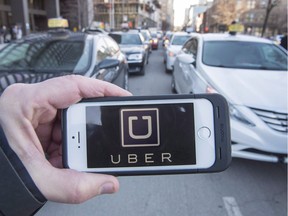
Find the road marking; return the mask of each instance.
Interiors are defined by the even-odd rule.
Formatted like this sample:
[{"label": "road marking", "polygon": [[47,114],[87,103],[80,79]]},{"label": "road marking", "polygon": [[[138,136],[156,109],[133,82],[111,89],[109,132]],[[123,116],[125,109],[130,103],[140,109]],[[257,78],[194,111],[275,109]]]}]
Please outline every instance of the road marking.
[{"label": "road marking", "polygon": [[228,216],[242,216],[242,214],[236,201],[234,197],[224,197],[222,198],[225,206],[225,208],[228,214]]}]

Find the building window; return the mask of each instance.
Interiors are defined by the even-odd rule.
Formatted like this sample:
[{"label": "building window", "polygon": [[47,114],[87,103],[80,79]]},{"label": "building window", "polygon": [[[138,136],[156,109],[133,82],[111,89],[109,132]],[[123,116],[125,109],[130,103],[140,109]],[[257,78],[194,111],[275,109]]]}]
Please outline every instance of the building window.
[{"label": "building window", "polygon": [[248,0],[247,4],[247,8],[250,9],[254,9],[256,5],[256,1],[254,0]]}]

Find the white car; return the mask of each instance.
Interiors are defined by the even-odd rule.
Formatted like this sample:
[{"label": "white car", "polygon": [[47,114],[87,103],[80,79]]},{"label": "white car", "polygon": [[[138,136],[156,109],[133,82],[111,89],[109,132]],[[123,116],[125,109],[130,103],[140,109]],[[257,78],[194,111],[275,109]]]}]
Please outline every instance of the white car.
[{"label": "white car", "polygon": [[173,35],[165,51],[164,57],[164,61],[166,72],[171,72],[173,69],[173,67],[175,59],[176,56],[181,49],[183,45],[191,36],[191,35],[185,32],[175,32],[177,33],[173,33]]},{"label": "white car", "polygon": [[287,121],[288,117],[287,92],[287,82],[288,78],[287,74],[287,51],[283,49],[269,40],[248,36],[240,35],[218,34],[199,34],[192,37],[184,44],[180,54],[176,57],[172,79],[172,89],[178,93],[218,93],[223,95],[227,100],[230,106],[231,133],[232,145],[232,156],[255,160],[275,162],[287,162],[287,146],[288,132]]}]

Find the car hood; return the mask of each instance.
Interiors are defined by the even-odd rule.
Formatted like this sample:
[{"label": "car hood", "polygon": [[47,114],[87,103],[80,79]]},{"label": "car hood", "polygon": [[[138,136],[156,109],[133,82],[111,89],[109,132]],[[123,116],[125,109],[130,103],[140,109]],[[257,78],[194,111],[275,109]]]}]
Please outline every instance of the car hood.
[{"label": "car hood", "polygon": [[120,48],[122,52],[127,53],[131,53],[144,52],[144,49],[142,45],[120,45]]},{"label": "car hood", "polygon": [[263,109],[287,112],[287,71],[254,70],[236,69],[232,69],[211,67],[205,66],[204,69],[206,72],[207,77],[210,77],[210,83],[217,91],[225,96],[230,102],[234,104]]}]

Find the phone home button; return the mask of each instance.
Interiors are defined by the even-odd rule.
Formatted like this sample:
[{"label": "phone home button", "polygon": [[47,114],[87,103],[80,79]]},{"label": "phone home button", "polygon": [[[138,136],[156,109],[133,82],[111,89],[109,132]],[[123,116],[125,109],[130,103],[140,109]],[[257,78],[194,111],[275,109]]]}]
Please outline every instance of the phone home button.
[{"label": "phone home button", "polygon": [[198,137],[204,140],[206,140],[210,138],[211,134],[211,132],[209,128],[207,127],[201,127],[198,131]]}]

